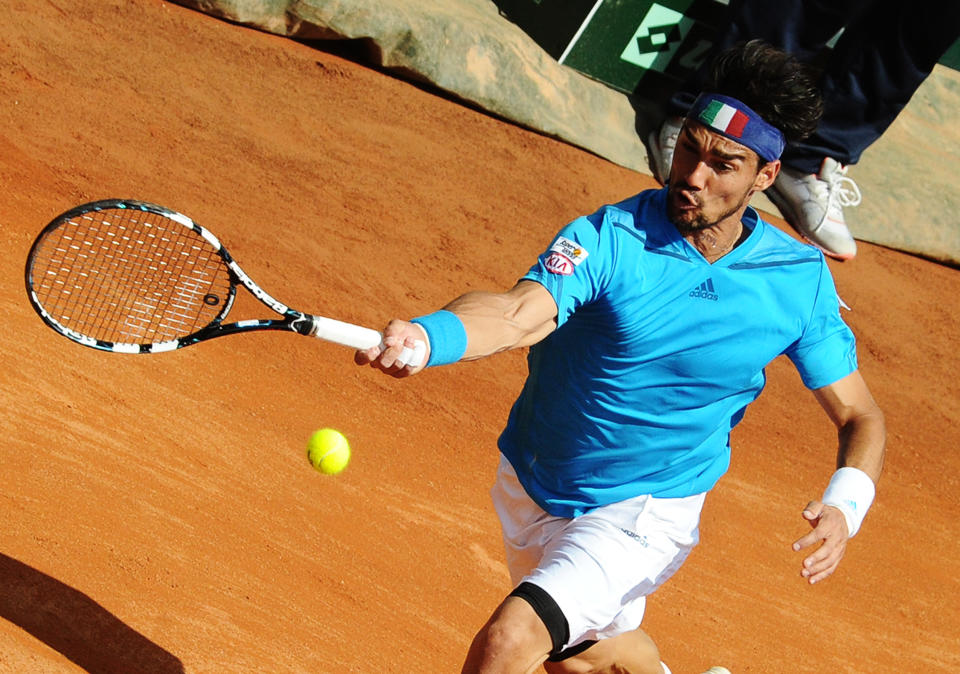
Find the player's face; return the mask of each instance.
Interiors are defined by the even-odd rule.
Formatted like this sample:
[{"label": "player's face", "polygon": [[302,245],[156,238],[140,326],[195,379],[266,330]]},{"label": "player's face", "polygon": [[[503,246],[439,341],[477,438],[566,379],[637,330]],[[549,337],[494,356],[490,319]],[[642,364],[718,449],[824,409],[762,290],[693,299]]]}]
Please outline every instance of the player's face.
[{"label": "player's face", "polygon": [[667,206],[669,219],[684,234],[716,225],[730,219],[739,221],[753,193],[770,186],[779,169],[779,161],[763,164],[757,154],[748,148],[708,129],[700,123],[687,121],[679,135],[670,175]]}]

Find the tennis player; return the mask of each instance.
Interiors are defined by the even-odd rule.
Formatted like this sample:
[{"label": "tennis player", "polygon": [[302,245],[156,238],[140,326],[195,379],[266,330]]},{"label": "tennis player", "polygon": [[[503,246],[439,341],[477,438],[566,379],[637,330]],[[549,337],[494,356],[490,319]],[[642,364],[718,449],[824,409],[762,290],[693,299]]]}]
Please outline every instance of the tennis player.
[{"label": "tennis player", "polygon": [[799,138],[814,128],[822,107],[816,89],[796,60],[762,43],[752,42],[729,49],[716,60],[708,87],[685,118],[666,189],[646,191],[567,224],[513,289],[502,293],[470,292],[439,311],[410,321],[394,320],[385,327],[385,347],[356,352],[356,361],[402,377],[421,370],[398,362],[401,349],[427,337],[430,367],[484,357],[507,349],[529,346],[529,376],[498,441],[501,458],[492,497],[502,528],[514,588],[475,637],[466,657],[463,672],[529,673],[542,664],[548,672],[621,672],[659,674],[670,672],[641,626],[646,598],[676,572],[696,544],[703,498],[729,467],[731,430],[764,387],[766,364],[785,353],[839,431],[838,466],[822,496],[812,498],[800,511],[811,529],[792,544],[803,555],[800,574],[812,584],[833,574],[872,502],[883,462],[885,421],[857,368],[854,336],[840,317],[837,292],[822,253],[764,222],[748,204],[751,196],[773,184],[786,138]]}]

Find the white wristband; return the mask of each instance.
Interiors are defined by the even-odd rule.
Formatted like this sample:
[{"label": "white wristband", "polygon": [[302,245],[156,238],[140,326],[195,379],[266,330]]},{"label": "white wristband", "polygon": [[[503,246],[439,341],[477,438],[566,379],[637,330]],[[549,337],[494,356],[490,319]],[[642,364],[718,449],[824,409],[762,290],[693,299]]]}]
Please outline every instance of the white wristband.
[{"label": "white wristband", "polygon": [[859,529],[873,501],[875,494],[875,486],[872,480],[866,473],[859,469],[851,467],[842,467],[834,473],[822,498],[823,503],[840,509],[846,519],[849,537],[853,537]]}]

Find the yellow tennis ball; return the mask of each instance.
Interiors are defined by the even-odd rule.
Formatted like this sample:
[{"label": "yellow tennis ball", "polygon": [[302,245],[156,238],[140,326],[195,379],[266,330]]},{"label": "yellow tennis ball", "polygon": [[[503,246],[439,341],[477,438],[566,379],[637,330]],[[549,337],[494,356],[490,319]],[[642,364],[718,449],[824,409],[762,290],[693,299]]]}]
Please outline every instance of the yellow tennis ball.
[{"label": "yellow tennis ball", "polygon": [[307,457],[313,467],[323,473],[328,474],[336,474],[344,470],[349,462],[351,454],[349,444],[345,436],[338,431],[330,428],[323,428],[313,433],[308,442],[307,449]]}]

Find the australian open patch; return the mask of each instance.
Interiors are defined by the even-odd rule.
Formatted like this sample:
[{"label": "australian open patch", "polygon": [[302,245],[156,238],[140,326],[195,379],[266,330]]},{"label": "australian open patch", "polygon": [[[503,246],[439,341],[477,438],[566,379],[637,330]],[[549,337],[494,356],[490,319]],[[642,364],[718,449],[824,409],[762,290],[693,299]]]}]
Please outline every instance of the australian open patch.
[{"label": "australian open patch", "polygon": [[552,273],[563,275],[571,275],[576,267],[588,256],[588,252],[575,242],[560,235],[554,242],[550,248],[544,262],[546,269]]}]

